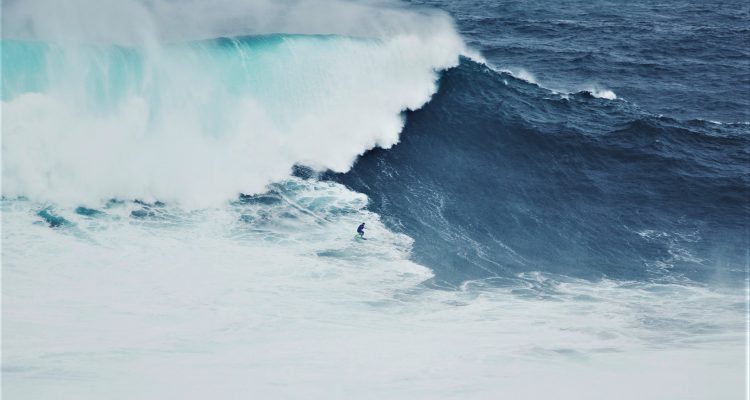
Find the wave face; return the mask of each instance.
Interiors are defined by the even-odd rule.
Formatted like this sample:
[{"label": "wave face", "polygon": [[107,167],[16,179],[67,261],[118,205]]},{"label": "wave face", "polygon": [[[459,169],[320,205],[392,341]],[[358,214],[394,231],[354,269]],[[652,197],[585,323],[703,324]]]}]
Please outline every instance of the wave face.
[{"label": "wave face", "polygon": [[398,33],[387,37],[361,38],[325,35],[276,35],[224,38],[155,46],[129,46],[5,39],[2,44],[4,129],[3,136],[3,196],[22,196],[69,205],[94,204],[109,198],[159,200],[191,207],[214,205],[236,197],[238,193],[261,193],[267,184],[288,177],[295,162],[333,171],[346,171],[358,155],[375,146],[387,148],[396,143],[403,125],[402,110],[420,108],[436,90],[437,71],[456,65],[463,45],[451,30],[427,38],[414,33]]},{"label": "wave face", "polygon": [[623,101],[600,99],[587,92],[562,96],[465,59],[459,67],[446,72],[441,81],[441,90],[427,107],[409,114],[401,143],[388,151],[374,150],[362,157],[350,173],[332,177],[371,197],[373,210],[386,217],[389,225],[415,238],[415,260],[436,268],[437,277],[454,284],[478,277],[502,277],[526,271],[545,271],[593,279],[605,277],[628,280],[720,282],[742,284],[747,254],[750,174],[750,140],[746,124],[721,125],[700,121],[681,121],[650,115]]}]

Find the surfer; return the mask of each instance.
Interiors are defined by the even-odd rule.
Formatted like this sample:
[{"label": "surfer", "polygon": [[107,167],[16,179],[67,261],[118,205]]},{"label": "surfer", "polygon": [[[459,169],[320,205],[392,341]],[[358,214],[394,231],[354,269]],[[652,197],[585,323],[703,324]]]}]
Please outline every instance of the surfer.
[{"label": "surfer", "polygon": [[361,238],[364,238],[364,233],[365,222],[361,223],[357,229],[357,233],[359,234]]}]

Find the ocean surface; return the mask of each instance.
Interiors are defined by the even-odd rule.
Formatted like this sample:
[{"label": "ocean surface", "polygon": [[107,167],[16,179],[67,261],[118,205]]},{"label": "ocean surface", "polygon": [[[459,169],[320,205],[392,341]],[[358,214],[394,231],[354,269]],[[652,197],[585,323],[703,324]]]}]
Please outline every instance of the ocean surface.
[{"label": "ocean surface", "polygon": [[[741,399],[747,392],[750,238],[750,5],[745,1],[465,1],[351,2],[339,0],[279,2],[217,0],[213,2],[76,0],[65,4],[8,0],[2,7],[2,397],[9,399],[322,398],[495,399]],[[365,221],[367,241],[355,238],[356,227]]]}]

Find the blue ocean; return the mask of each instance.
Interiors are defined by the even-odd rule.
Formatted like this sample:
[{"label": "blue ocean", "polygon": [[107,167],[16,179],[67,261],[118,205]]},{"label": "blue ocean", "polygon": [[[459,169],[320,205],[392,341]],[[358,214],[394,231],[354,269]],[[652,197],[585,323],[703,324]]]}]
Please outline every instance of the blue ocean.
[{"label": "blue ocean", "polygon": [[42,0],[7,0],[2,5],[2,393],[8,399],[322,398],[487,399],[739,399],[747,395],[750,318],[750,6],[747,2],[529,0],[295,1],[76,0],[59,5]]}]

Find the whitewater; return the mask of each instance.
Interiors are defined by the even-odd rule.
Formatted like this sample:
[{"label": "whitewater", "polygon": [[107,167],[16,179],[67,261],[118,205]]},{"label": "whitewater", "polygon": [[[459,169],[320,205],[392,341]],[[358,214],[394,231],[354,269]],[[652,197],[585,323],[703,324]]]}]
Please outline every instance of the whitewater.
[{"label": "whitewater", "polygon": [[[346,171],[360,154],[375,146],[387,148],[396,143],[403,124],[401,110],[420,108],[436,90],[437,71],[456,65],[463,44],[443,15],[422,17],[421,24],[435,24],[434,28],[402,32],[387,32],[375,37],[358,37],[356,32],[301,35],[253,32],[253,36],[203,38],[204,32],[191,33],[179,43],[159,42],[158,32],[129,44],[130,31],[112,45],[83,41],[76,16],[54,17],[54,33],[45,33],[50,20],[34,16],[32,28],[7,34],[20,39],[40,31],[56,40],[50,43],[27,39],[3,41],[3,100],[7,118],[3,138],[6,147],[3,172],[3,194],[74,204],[118,198],[156,200],[193,207],[214,205],[236,197],[238,193],[258,193],[269,183],[289,176],[293,164],[300,163],[319,169]],[[162,26],[158,14],[137,2],[130,2],[135,26],[144,12],[153,25]],[[21,22],[35,3],[10,3],[8,20]],[[53,7],[39,6],[46,13],[58,12]],[[102,8],[83,3],[77,9]],[[86,37],[100,38],[99,33],[85,32]],[[122,3],[108,12],[122,12]]]},{"label": "whitewater", "polygon": [[[61,4],[38,1],[7,1],[2,4],[2,396],[9,399],[316,398],[439,398],[686,399],[739,398],[745,390],[748,291],[745,285],[720,285],[677,278],[654,281],[604,277],[589,279],[540,269],[464,279],[452,287],[439,278],[436,267],[415,261],[415,237],[374,210],[369,196],[323,174],[346,174],[371,148],[390,150],[399,144],[410,113],[427,106],[439,90],[444,72],[469,62],[482,64],[483,57],[464,42],[449,14],[436,10],[383,1],[236,2],[112,1],[78,0]],[[586,87],[598,102],[620,102],[610,89]],[[353,241],[355,227],[366,221],[368,241]],[[393,165],[382,164],[377,171],[399,176]],[[691,258],[691,252],[674,246],[675,257]],[[657,231],[640,233],[650,240],[662,238]]]}]

